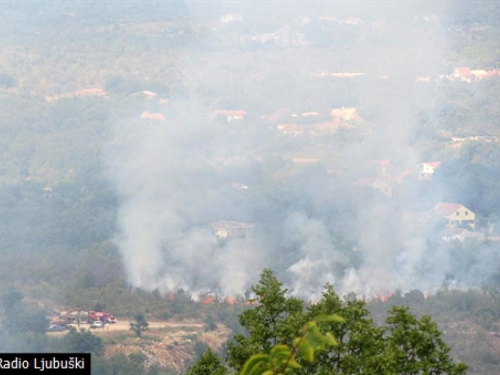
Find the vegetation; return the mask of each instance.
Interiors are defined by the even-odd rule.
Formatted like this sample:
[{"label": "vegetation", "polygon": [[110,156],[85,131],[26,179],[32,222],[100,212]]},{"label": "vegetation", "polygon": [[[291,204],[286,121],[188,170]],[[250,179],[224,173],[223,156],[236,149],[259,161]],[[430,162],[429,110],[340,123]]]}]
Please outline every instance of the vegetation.
[{"label": "vegetation", "polygon": [[[0,71],[0,300],[0,352],[72,350],[95,353],[95,374],[162,374],[173,370],[153,366],[141,354],[104,355],[106,345],[97,335],[73,329],[60,338],[47,335],[48,319],[55,311],[74,306],[104,308],[121,317],[135,317],[130,333],[141,337],[149,319],[198,319],[209,334],[228,326],[235,335],[225,347],[226,358],[208,350],[190,370],[192,374],[239,372],[253,355],[264,354],[268,365],[291,372],[290,362],[279,362],[292,352],[301,373],[464,373],[464,367],[449,358],[469,363],[471,375],[499,373],[500,287],[500,226],[500,133],[498,128],[500,87],[499,75],[475,82],[437,78],[461,66],[482,70],[500,69],[500,7],[495,2],[454,4],[445,9],[424,3],[360,9],[329,4],[285,7],[260,2],[257,10],[250,4],[171,1],[140,3],[71,3],[46,0],[34,3],[9,3],[2,7]],[[309,251],[324,263],[324,270],[340,276],[374,261],[365,256],[369,246],[397,251],[419,237],[428,249],[414,263],[421,280],[431,279],[433,267],[445,259],[449,266],[432,287],[443,288],[426,298],[422,290],[395,292],[385,303],[375,300],[365,304],[352,298],[345,304],[328,285],[316,306],[289,296],[269,270],[254,288],[258,306],[217,302],[207,306],[194,302],[189,290],[149,290],[132,287],[116,233],[126,196],[121,189],[131,181],[118,183],[120,171],[110,161],[118,150],[117,135],[139,137],[142,131],[163,127],[174,139],[165,158],[179,163],[166,168],[182,193],[171,197],[184,208],[179,231],[183,236],[189,228],[207,232],[211,222],[225,218],[259,223],[268,263],[281,277]],[[427,212],[438,201],[460,202],[479,215],[478,229],[486,232],[488,240],[442,241],[443,224],[408,220],[406,215]],[[330,134],[288,136],[278,131],[277,124],[293,122],[302,127],[331,120],[331,108],[356,107],[364,120]],[[296,354],[299,348],[295,340],[309,322],[315,322],[322,336],[330,332],[339,344],[316,352],[313,363]],[[395,178],[391,199],[370,188],[355,186],[361,178],[384,177],[373,161],[390,158]],[[430,184],[405,173],[419,161],[442,161]],[[210,116],[214,109],[245,109],[248,114],[242,122],[228,122],[224,116]],[[351,79],[317,75],[327,69],[367,73]],[[144,111],[164,114],[168,121],[155,123],[140,118]],[[242,14],[245,20],[226,24],[220,19],[225,14]],[[359,12],[363,22],[360,27],[342,22]],[[346,321],[324,322],[315,318],[336,313]],[[432,77],[431,82],[415,83],[416,75]],[[444,339],[426,314],[431,314],[443,332]],[[248,185],[245,191],[231,187],[235,181]],[[202,285],[220,291],[225,285]],[[198,342],[195,359],[205,346]],[[277,39],[258,40],[274,33]],[[333,14],[337,20],[318,19]],[[318,117],[299,115],[315,111]],[[383,229],[370,233],[376,223]]]},{"label": "vegetation", "polygon": [[[450,349],[441,337],[436,325],[428,315],[417,320],[406,307],[392,307],[384,326],[379,327],[371,320],[363,302],[353,301],[343,304],[330,285],[326,287],[321,299],[317,304],[303,307],[303,302],[286,296],[286,291],[270,270],[264,270],[258,285],[253,288],[259,303],[257,307],[247,310],[240,315],[240,321],[249,333],[237,335],[227,345],[227,360],[231,368],[245,375],[258,374],[312,373],[371,374],[419,374],[423,373],[464,375],[468,367],[462,363],[454,363],[449,353]],[[211,351],[207,352],[188,373],[193,374],[208,374],[212,371],[225,371]]]},{"label": "vegetation", "polygon": [[143,332],[149,329],[149,324],[147,321],[145,317],[142,313],[139,313],[135,315],[135,321],[130,323],[130,330],[131,330],[135,333],[137,337],[141,337],[142,333]]}]

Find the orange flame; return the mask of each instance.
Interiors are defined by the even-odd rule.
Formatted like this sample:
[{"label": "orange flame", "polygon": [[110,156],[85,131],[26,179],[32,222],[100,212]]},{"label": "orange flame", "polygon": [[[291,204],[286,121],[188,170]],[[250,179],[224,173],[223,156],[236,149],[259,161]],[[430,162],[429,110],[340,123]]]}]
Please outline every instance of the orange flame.
[{"label": "orange flame", "polygon": [[208,305],[206,304],[212,304],[213,302],[213,298],[212,296],[208,296],[205,300],[202,301],[202,304]]},{"label": "orange flame", "polygon": [[379,301],[383,303],[387,302],[392,296],[393,298],[394,293],[390,292],[390,293],[383,295],[385,294],[374,294],[373,296],[373,300],[375,300]]},{"label": "orange flame", "polygon": [[236,300],[231,298],[232,297],[226,297],[225,300],[226,303],[231,305],[238,304],[238,300],[237,302]]}]

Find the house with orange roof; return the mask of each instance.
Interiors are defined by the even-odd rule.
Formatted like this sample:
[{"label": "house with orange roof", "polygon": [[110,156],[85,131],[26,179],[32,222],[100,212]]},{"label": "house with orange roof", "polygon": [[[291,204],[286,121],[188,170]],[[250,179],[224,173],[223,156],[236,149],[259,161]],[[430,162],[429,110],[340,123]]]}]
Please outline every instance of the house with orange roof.
[{"label": "house with orange roof", "polygon": [[359,114],[358,116],[356,108],[347,108],[341,107],[343,108],[332,109],[330,113],[333,118],[333,119],[338,120],[345,121],[356,120],[360,119]]},{"label": "house with orange roof", "polygon": [[159,113],[151,113],[147,111],[145,111],[141,114],[141,118],[145,119],[161,121],[166,121],[166,117],[163,114]]},{"label": "house with orange roof", "polygon": [[455,68],[450,77],[452,80],[455,79],[459,79],[463,81],[471,83],[474,78],[471,71],[468,67],[457,67],[459,68]]},{"label": "house with orange roof", "polygon": [[431,180],[434,173],[441,163],[442,162],[436,161],[432,161],[434,162],[426,162],[419,164],[415,167],[416,173],[417,176],[419,180]]},{"label": "house with orange roof", "polygon": [[460,226],[470,226],[474,231],[476,222],[475,213],[466,207],[459,203],[455,203],[439,202],[431,210],[433,214],[437,215],[446,220],[447,226],[451,227]]}]

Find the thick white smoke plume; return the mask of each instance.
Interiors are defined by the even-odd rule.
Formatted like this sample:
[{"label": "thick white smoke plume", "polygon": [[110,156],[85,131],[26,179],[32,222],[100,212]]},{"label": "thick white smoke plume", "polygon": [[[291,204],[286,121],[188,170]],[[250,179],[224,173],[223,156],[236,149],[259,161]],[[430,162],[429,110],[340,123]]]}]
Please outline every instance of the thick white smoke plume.
[{"label": "thick white smoke plume", "polygon": [[[186,45],[187,56],[195,56],[181,69],[187,94],[182,103],[171,100],[166,121],[144,121],[137,118],[119,122],[105,152],[107,169],[120,197],[117,240],[132,286],[170,291],[182,288],[195,293],[208,290],[230,295],[244,293],[256,281],[263,268],[272,267],[283,278],[292,294],[309,299],[318,298],[325,283],[333,283],[342,294],[352,292],[364,295],[418,289],[431,292],[441,287],[449,275],[457,271],[456,256],[450,249],[439,248],[426,237],[436,235],[423,230],[412,234],[404,214],[417,210],[414,202],[405,199],[407,186],[400,184],[393,197],[367,197],[351,192],[354,180],[363,176],[363,165],[372,166],[375,159],[388,159],[398,172],[413,167],[423,159],[409,139],[419,123],[417,108],[429,104],[420,96],[415,80],[417,76],[436,74],[446,67],[440,65],[445,39],[434,38],[438,24],[416,23],[425,11],[411,4],[401,8],[392,4],[371,3],[368,10],[333,2],[323,10],[316,4],[312,15],[306,6],[294,13],[292,8],[275,18],[261,14],[247,2],[233,2],[234,9],[216,8],[231,14],[234,21],[206,20],[204,12],[197,12],[198,35],[207,35],[193,53]],[[326,140],[286,136],[277,132],[276,123],[261,120],[269,113],[318,111],[324,114],[343,106],[357,108],[365,121],[358,129],[342,131]],[[209,225],[220,220],[258,223],[255,235],[218,241]],[[245,109],[250,118],[242,124],[209,118],[215,109]],[[357,72],[364,76],[350,81],[328,80],[314,76],[319,70]],[[293,159],[324,158],[332,168],[311,168],[297,174]],[[336,15],[334,26],[326,26],[318,17]],[[234,189],[234,183],[251,185],[247,192]],[[324,38],[330,38],[331,49],[318,46]],[[269,2],[274,12],[279,12],[281,4]],[[317,46],[306,43],[308,37],[316,38]],[[276,38],[266,44],[258,40],[270,37]],[[360,23],[351,27],[346,21]]]},{"label": "thick white smoke plume", "polygon": [[195,292],[206,290],[213,290],[232,295],[244,292],[249,285],[256,280],[256,271],[265,266],[263,253],[254,239],[237,239],[221,244],[216,239],[208,221],[198,226],[196,221],[206,208],[217,216],[217,202],[210,200],[210,193],[219,186],[209,179],[197,176],[201,168],[209,168],[202,159],[197,166],[197,156],[186,156],[184,147],[190,147],[185,144],[179,144],[179,131],[172,125],[147,124],[132,120],[116,125],[114,141],[108,145],[105,156],[108,163],[108,171],[118,190],[121,203],[118,215],[119,235],[117,242],[123,256],[130,283],[135,286],[151,290],[157,288],[163,291],[189,290]]}]

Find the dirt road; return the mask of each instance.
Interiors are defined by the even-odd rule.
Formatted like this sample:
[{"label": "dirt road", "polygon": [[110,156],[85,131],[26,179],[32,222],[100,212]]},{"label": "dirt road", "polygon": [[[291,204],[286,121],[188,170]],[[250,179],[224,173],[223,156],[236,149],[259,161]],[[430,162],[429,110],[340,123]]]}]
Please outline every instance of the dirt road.
[{"label": "dirt road", "polygon": [[[176,330],[184,327],[189,330],[200,330],[204,327],[204,323],[195,321],[149,321],[149,331],[156,331],[174,329]],[[106,332],[125,331],[130,331],[130,321],[121,321],[119,320],[115,323],[109,324],[105,327],[101,328],[90,328],[90,324],[85,323],[81,323],[79,327],[75,324],[70,324],[77,329],[86,329],[91,331],[96,334],[105,334]],[[67,333],[67,331],[63,331],[61,332],[48,332],[48,334],[53,335],[63,335]]]}]

